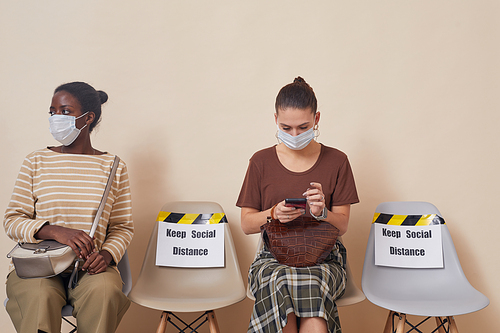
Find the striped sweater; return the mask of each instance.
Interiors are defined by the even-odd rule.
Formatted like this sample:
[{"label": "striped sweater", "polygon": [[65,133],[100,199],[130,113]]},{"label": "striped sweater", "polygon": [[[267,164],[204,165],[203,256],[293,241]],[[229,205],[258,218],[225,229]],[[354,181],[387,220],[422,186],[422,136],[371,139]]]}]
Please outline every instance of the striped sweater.
[{"label": "striped sweater", "polygon": [[[113,162],[114,156],[107,153],[100,155],[66,154],[58,153],[46,148],[31,153],[25,158],[18,176],[10,202],[4,216],[4,227],[7,235],[16,242],[39,242],[33,237],[43,225],[47,223],[64,227],[83,230],[89,232],[102,197]],[[120,161],[106,204],[94,236],[97,250],[107,250],[112,256],[115,262],[119,262],[132,238],[134,230],[132,219],[130,187],[127,170],[125,163]]]}]

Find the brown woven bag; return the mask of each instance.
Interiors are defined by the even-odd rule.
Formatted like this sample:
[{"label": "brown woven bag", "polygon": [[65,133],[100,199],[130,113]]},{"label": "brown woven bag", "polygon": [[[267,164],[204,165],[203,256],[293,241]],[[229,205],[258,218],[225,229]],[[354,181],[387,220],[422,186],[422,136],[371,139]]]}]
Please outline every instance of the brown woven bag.
[{"label": "brown woven bag", "polygon": [[275,219],[269,217],[268,222],[260,227],[263,240],[267,248],[279,263],[294,267],[304,267],[316,265],[323,262],[334,247],[338,236],[339,230],[328,222],[318,221],[310,217],[300,217],[288,223],[282,223]]}]

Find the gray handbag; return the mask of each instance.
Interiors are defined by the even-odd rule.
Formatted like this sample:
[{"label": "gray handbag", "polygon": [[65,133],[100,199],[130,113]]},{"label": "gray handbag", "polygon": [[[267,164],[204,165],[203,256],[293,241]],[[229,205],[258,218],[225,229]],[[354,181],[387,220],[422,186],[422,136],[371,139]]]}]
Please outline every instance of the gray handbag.
[{"label": "gray handbag", "polygon": [[[43,278],[55,276],[63,272],[75,262],[76,255],[72,248],[67,245],[62,244],[54,240],[44,240],[38,243],[18,243],[6,256],[12,259],[17,275],[21,278]],[[119,162],[118,156],[115,156],[112,168],[97,212],[91,229],[89,235],[92,239],[103,211]],[[70,280],[74,279],[79,264],[79,260],[77,260]]]}]

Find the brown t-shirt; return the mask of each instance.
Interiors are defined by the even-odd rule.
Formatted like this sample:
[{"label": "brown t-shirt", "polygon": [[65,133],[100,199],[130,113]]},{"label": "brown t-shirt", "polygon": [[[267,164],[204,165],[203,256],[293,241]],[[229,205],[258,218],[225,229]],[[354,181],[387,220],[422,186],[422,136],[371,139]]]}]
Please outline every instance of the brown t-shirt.
[{"label": "brown t-shirt", "polygon": [[279,160],[276,151],[276,146],[264,149],[255,153],[250,160],[249,164],[239,197],[236,204],[239,207],[248,207],[263,211],[268,209],[287,198],[303,198],[303,194],[310,186],[310,182],[317,182],[322,185],[325,196],[326,207],[331,210],[331,206],[337,206],[359,202],[352,171],[346,154],[334,148],[321,145],[321,150],[318,160],[310,169],[304,172],[293,172],[285,168]]}]

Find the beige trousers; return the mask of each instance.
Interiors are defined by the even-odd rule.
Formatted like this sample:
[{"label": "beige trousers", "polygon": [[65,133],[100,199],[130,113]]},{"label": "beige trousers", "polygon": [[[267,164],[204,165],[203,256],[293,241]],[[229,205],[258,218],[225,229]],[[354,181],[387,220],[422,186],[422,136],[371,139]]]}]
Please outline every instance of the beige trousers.
[{"label": "beige trousers", "polygon": [[8,300],[6,308],[18,333],[35,333],[40,330],[50,333],[60,333],[62,320],[61,315],[61,310],[64,305],[70,304],[74,307],[73,316],[77,319],[78,333],[110,333],[115,331],[120,321],[130,305],[130,301],[122,292],[122,281],[116,269],[109,267],[105,272],[94,275],[89,275],[82,272],[77,285],[74,289],[66,290],[67,278],[63,278],[61,275],[50,278],[24,279],[19,278],[14,271],[7,278],[7,294]]}]

